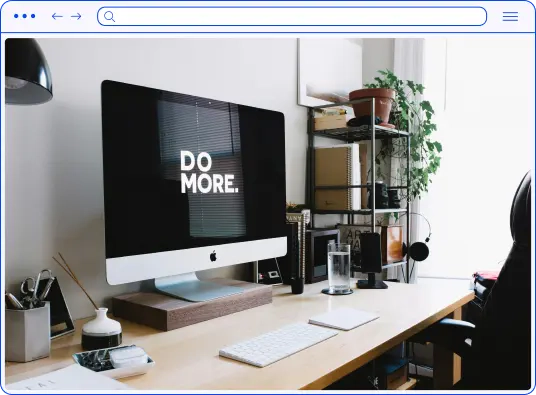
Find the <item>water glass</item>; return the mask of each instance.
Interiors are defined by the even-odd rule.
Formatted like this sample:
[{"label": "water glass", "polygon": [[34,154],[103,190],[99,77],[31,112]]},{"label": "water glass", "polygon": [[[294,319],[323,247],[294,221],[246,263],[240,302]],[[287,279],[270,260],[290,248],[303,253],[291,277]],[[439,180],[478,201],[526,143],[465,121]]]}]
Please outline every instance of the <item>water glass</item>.
[{"label": "water glass", "polygon": [[330,243],[328,246],[328,281],[329,285],[328,292],[330,294],[345,294],[350,293],[350,273],[351,261],[350,257],[351,245],[344,243]]}]

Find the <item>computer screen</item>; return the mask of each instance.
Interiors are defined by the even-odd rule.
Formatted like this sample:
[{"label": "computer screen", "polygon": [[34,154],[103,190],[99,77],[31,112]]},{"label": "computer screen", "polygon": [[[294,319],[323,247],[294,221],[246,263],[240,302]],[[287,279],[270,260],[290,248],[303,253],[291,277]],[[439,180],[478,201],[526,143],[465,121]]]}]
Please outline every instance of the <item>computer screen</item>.
[{"label": "computer screen", "polygon": [[[103,155],[106,260],[150,254],[155,254],[285,237],[285,164],[284,115],[278,112],[184,94],[175,93],[112,81],[103,81],[102,86]],[[165,272],[182,272],[180,255],[176,255],[175,269]],[[216,256],[212,256],[208,267],[220,266]],[[205,253],[201,259],[208,260],[210,254]],[[237,255],[236,261],[224,263],[241,263]]]}]

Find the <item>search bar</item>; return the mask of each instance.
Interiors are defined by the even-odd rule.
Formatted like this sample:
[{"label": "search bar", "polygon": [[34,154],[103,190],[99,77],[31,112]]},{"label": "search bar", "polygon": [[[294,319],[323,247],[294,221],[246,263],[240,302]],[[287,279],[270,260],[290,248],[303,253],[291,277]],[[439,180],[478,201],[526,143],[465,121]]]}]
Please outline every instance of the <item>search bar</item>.
[{"label": "search bar", "polygon": [[222,6],[208,7],[141,7],[123,6],[125,7],[103,7],[98,10],[97,18],[99,23],[104,26],[291,26],[483,26],[487,20],[487,13],[484,8],[473,6],[438,7],[372,7],[348,6],[332,7],[328,6],[320,7],[287,7],[283,6],[269,7],[247,7],[243,6],[229,7]]}]

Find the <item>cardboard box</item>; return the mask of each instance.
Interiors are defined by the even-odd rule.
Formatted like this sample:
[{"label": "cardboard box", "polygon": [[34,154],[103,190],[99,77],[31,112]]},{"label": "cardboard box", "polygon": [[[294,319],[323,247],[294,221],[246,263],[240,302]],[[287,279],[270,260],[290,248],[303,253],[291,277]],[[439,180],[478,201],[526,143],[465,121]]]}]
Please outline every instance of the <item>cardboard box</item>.
[{"label": "cardboard box", "polygon": [[388,374],[387,373],[385,384],[385,389],[390,390],[395,390],[408,381],[408,366],[407,364]]},{"label": "cardboard box", "polygon": [[330,115],[314,118],[314,129],[315,131],[331,129],[344,128],[347,126],[346,114],[340,115]]}]

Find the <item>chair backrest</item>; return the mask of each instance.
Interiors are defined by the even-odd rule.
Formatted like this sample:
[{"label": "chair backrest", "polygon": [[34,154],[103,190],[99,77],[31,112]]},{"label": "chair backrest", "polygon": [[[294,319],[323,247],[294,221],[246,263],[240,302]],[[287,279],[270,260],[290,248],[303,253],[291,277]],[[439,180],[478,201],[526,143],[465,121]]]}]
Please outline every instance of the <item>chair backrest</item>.
[{"label": "chair backrest", "polygon": [[479,388],[508,389],[529,389],[531,384],[531,305],[531,273],[531,175],[527,172],[516,192],[512,205],[510,222],[513,244],[508,256],[484,307],[482,317],[475,330],[472,346],[474,358],[470,372],[474,379],[483,380]]}]

